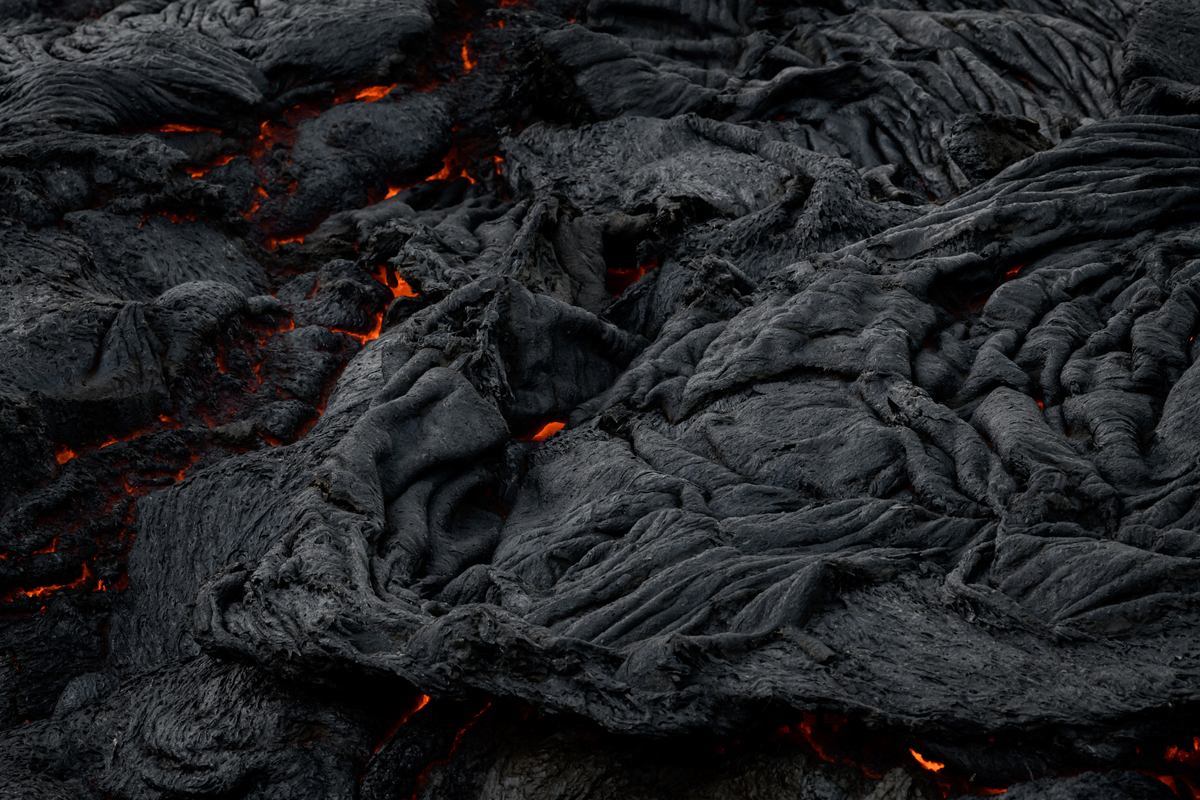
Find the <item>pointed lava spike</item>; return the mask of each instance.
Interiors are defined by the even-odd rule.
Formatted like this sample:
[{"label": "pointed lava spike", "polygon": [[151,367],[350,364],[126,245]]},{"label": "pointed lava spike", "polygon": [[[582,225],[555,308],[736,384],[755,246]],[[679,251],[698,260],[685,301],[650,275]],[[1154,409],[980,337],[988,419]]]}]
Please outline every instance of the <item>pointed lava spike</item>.
[{"label": "pointed lava spike", "polygon": [[1199,366],[1200,5],[1190,0],[851,0],[825,3],[495,0],[459,7],[422,0],[79,2],[7,2],[0,151],[0,796],[36,800],[317,798],[509,800],[932,800],[1000,796],[1021,800],[1200,800],[1200,370]]}]

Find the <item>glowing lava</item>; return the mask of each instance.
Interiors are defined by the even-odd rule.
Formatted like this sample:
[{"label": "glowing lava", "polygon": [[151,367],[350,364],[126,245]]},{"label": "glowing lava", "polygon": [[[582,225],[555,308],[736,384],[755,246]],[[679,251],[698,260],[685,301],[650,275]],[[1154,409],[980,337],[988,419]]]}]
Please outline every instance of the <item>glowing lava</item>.
[{"label": "glowing lava", "polygon": [[428,705],[431,699],[429,695],[421,694],[418,697],[412,708],[408,709],[388,730],[373,748],[373,753],[378,754],[387,743],[392,740],[401,727],[407,724],[414,716]]},{"label": "glowing lava", "polygon": [[415,298],[419,296],[417,292],[412,289],[411,285],[392,268],[385,264],[378,266],[372,274],[377,281],[389,288],[394,298]]},{"label": "glowing lava", "polygon": [[328,328],[333,332],[343,334],[357,340],[360,344],[364,345],[369,342],[378,339],[381,334],[384,314],[384,311],[379,311],[374,318],[374,323],[371,329],[365,333],[361,333],[341,328],[334,327]]},{"label": "glowing lava", "polygon": [[944,763],[928,759],[914,749],[909,747],[909,752],[919,765],[923,768],[933,773],[938,773],[946,767]]},{"label": "glowing lava", "polygon": [[194,179],[201,179],[214,169],[228,164],[234,160],[235,156],[231,154],[223,154],[207,165],[192,168],[187,171],[189,176]]},{"label": "glowing lava", "polygon": [[250,220],[260,210],[263,201],[270,198],[265,188],[261,186],[255,186],[255,196],[249,208],[242,212],[243,219]]},{"label": "glowing lava", "polygon": [[649,273],[659,266],[657,259],[652,258],[631,268],[612,267],[607,270],[606,283],[611,294],[618,296]]},{"label": "glowing lava", "polygon": [[[89,565],[86,561],[82,563],[80,576],[74,580],[61,584],[53,584],[26,589],[15,589],[5,594],[1,600],[5,603],[10,603],[19,599],[42,598],[67,589],[78,589],[83,588],[94,582],[95,577]],[[101,581],[96,587],[95,591],[106,591]]]},{"label": "glowing lava", "polygon": [[456,173],[455,167],[453,163],[455,159],[455,155],[453,152],[444,158],[442,168],[437,172],[425,178],[425,182],[432,182],[449,180],[453,178],[462,178],[472,185],[476,184],[476,180],[469,174],[465,168],[458,168]]},{"label": "glowing lava", "polygon": [[523,438],[524,441],[541,442],[545,441],[562,431],[566,426],[565,421],[552,421],[545,424],[530,436]]},{"label": "glowing lava", "polygon": [[366,87],[359,90],[353,95],[353,99],[362,102],[376,102],[389,94],[399,84],[394,83],[384,86],[383,85]]},{"label": "glowing lava", "polygon": [[69,461],[77,457],[77,452],[64,445],[57,448],[55,454],[55,460],[60,465],[64,465]]},{"label": "glowing lava", "polygon": [[1012,280],[1019,276],[1024,268],[1024,264],[1019,264],[1005,271],[1005,280]]},{"label": "glowing lava", "polygon": [[477,60],[473,59],[471,54],[469,45],[472,35],[468,33],[464,39],[461,48],[460,54],[464,72],[472,72],[477,65]]},{"label": "glowing lava", "polygon": [[206,133],[221,134],[220,130],[214,128],[180,123],[168,123],[159,127],[157,131],[161,133]]},{"label": "glowing lava", "polygon": [[479,722],[492,707],[492,702],[488,701],[456,734],[445,757],[428,764],[418,775],[415,781],[415,785],[411,800],[418,800],[427,785],[434,770],[449,763],[457,752],[466,736]]},{"label": "glowing lava", "polygon": [[1191,743],[1191,748],[1189,749],[1175,745],[1170,745],[1166,750],[1164,756],[1166,761],[1182,764],[1191,767],[1200,767],[1200,737],[1194,737]]},{"label": "glowing lava", "polygon": [[275,238],[268,238],[265,243],[266,249],[273,251],[284,245],[291,244],[303,244],[306,237],[303,233],[291,236]]}]

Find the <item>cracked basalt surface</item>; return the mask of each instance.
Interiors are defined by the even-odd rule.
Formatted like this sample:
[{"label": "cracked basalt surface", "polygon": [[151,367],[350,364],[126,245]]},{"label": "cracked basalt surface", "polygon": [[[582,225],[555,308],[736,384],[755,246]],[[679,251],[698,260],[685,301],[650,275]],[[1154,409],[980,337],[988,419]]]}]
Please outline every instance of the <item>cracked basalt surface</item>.
[{"label": "cracked basalt surface", "polygon": [[1196,431],[1200,303],[1200,13],[1182,0],[897,0],[791,3],[687,0],[436,2],[25,2],[0,3],[0,787],[25,798],[703,798],[904,800],[1000,793],[1027,798],[1194,798],[1200,761],[1200,435]]}]

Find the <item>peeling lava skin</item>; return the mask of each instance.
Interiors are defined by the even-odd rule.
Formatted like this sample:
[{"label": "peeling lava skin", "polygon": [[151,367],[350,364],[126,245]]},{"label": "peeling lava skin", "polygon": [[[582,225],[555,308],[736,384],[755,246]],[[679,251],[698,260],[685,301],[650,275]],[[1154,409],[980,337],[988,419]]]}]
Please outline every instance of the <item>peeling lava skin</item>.
[{"label": "peeling lava skin", "polygon": [[447,0],[13,0],[0,9],[0,796],[36,800],[295,798],[518,800],[922,800],[973,796],[1105,800],[1200,797],[1200,350],[1200,9],[1188,0],[512,0],[452,3]]}]

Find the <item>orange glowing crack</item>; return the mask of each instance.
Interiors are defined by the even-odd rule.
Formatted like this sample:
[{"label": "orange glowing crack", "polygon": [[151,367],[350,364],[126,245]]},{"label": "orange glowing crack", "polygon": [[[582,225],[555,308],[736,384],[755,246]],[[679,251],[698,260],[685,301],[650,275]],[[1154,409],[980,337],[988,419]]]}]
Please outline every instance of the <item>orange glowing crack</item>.
[{"label": "orange glowing crack", "polygon": [[1011,280],[1019,276],[1024,268],[1024,264],[1020,264],[1008,269],[1005,273],[1005,280]]},{"label": "orange glowing crack", "polygon": [[921,767],[931,772],[936,773],[942,771],[945,767],[944,763],[928,759],[914,749],[909,747],[909,752]]},{"label": "orange glowing crack", "polygon": [[233,154],[222,154],[209,164],[204,166],[194,167],[187,170],[189,176],[194,179],[199,179],[204,177],[216,168],[224,166],[232,162],[235,157]]},{"label": "orange glowing crack", "polygon": [[261,186],[255,186],[255,196],[249,208],[241,213],[244,219],[249,220],[259,211],[262,205],[262,201],[268,199],[269,196],[265,188]]},{"label": "orange glowing crack", "polygon": [[384,264],[377,267],[372,274],[377,281],[389,288],[394,298],[415,298],[419,296],[417,292],[413,290],[410,284],[393,269],[389,268],[389,265]]},{"label": "orange glowing crack", "polygon": [[467,734],[476,726],[493,705],[490,699],[463,727],[458,730],[445,757],[434,761],[424,767],[414,780],[414,790],[411,796],[411,800],[418,800],[429,782],[434,770],[449,763],[460,747]]},{"label": "orange glowing crack", "polygon": [[186,464],[174,473],[173,478],[175,483],[180,483],[185,479],[189,470],[200,460],[200,456],[193,453],[188,455],[188,460]]},{"label": "orange glowing crack", "polygon": [[[108,436],[96,446],[97,450],[105,449],[117,444],[132,441],[157,431],[152,428],[142,428],[120,437]],[[68,446],[60,445],[55,452],[55,459],[58,464],[62,465],[78,457],[78,453]],[[158,421],[168,428],[177,428],[181,427],[180,423],[165,414],[158,414]]]},{"label": "orange glowing crack", "polygon": [[265,245],[268,250],[273,251],[284,245],[291,244],[304,244],[306,237],[304,234],[300,234],[291,236],[267,239]]},{"label": "orange glowing crack", "polygon": [[59,536],[54,536],[48,545],[42,547],[31,552],[32,555],[41,555],[52,554],[56,552],[60,541]]},{"label": "orange glowing crack", "polygon": [[[3,595],[3,602],[9,603],[19,599],[39,598],[48,596],[63,590],[81,588],[93,582],[94,576],[89,565],[86,561],[82,564],[80,577],[65,584],[53,584],[36,587],[29,589],[15,589]],[[97,591],[105,591],[102,581],[97,587]]]},{"label": "orange glowing crack", "polygon": [[214,128],[180,123],[168,123],[159,127],[157,131],[161,133],[208,133],[221,134],[220,130]]},{"label": "orange glowing crack", "polygon": [[425,178],[425,182],[432,182],[450,180],[452,177],[465,179],[469,184],[474,185],[477,181],[463,168],[459,169],[456,175],[454,169],[451,163],[451,156],[447,155],[443,162],[442,168],[437,172]]},{"label": "orange glowing crack", "polygon": [[657,258],[651,258],[646,261],[630,268],[611,268],[607,270],[607,281],[612,294],[619,295],[659,266]]},{"label": "orange glowing crack", "polygon": [[525,439],[526,441],[539,442],[545,441],[565,429],[566,425],[565,421],[552,421],[545,424],[533,434]]},{"label": "orange glowing crack", "polygon": [[189,213],[179,214],[169,211],[164,210],[159,212],[161,216],[174,224],[180,224],[198,221],[198,217],[194,214]]},{"label": "orange glowing crack", "polygon": [[1166,750],[1164,756],[1165,760],[1182,764],[1189,766],[1200,766],[1200,737],[1194,737],[1192,741],[1190,750],[1174,745],[1170,745]]},{"label": "orange glowing crack", "polygon": [[389,94],[398,85],[395,83],[388,85],[369,86],[359,90],[354,95],[354,99],[359,101],[368,102],[376,102]]},{"label": "orange glowing crack", "polygon": [[373,753],[378,754],[385,745],[393,739],[400,728],[407,724],[413,717],[427,706],[431,699],[429,695],[421,694],[418,697],[413,707],[407,710],[388,730],[373,748]]},{"label": "orange glowing crack", "polygon": [[461,48],[461,56],[464,72],[470,72],[476,67],[478,62],[471,56],[469,45],[472,35],[468,33],[464,39]]},{"label": "orange glowing crack", "polygon": [[368,342],[378,339],[382,330],[384,312],[380,311],[375,315],[375,319],[372,329],[366,333],[360,333],[341,328],[333,327],[329,329],[333,332],[343,334],[352,338],[364,345]]}]

